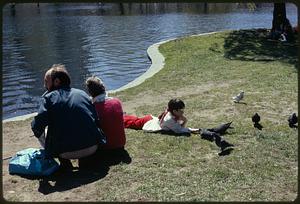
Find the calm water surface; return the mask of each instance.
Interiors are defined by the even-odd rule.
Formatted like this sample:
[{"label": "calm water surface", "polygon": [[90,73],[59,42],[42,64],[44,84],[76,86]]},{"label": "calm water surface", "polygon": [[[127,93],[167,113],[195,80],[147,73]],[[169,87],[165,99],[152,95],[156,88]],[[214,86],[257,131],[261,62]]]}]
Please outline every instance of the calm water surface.
[{"label": "calm water surface", "polygon": [[[126,84],[142,74],[149,68],[150,64],[146,51],[149,46],[155,43],[172,38],[195,34],[232,29],[270,28],[272,24],[272,15],[273,9],[272,4],[260,7],[253,11],[246,9],[221,6],[203,11],[203,7],[190,5],[184,7],[180,4],[173,6],[156,8],[142,4],[133,4],[132,10],[128,10],[129,7],[122,7],[111,4],[102,5],[80,4],[42,4],[38,7],[34,4],[16,4],[15,8],[6,5],[3,10],[2,73],[3,93],[3,119],[30,113],[36,112],[39,104],[40,96],[44,91],[42,78],[45,72],[52,64],[59,63],[65,64],[72,78],[72,86],[83,89],[83,83],[85,78],[94,74],[101,77],[109,90],[118,88]],[[287,4],[287,15],[293,26],[297,24],[297,8],[292,4]]]}]

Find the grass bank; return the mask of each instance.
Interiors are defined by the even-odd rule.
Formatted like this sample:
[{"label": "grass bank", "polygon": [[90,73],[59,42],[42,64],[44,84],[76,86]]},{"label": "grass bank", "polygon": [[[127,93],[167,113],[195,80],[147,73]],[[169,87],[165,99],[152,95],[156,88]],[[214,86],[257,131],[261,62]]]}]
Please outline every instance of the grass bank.
[{"label": "grass bank", "polygon": [[[52,201],[55,197],[60,201],[68,200],[81,201],[293,201],[298,195],[298,131],[287,126],[287,117],[293,112],[298,112],[298,87],[297,83],[298,67],[296,43],[271,42],[266,40],[267,33],[263,30],[244,30],[223,32],[210,35],[181,38],[161,45],[159,49],[165,58],[165,68],[139,86],[114,94],[123,101],[124,111],[139,115],[150,114],[157,115],[163,111],[170,98],[178,97],[184,100],[186,107],[185,113],[188,117],[188,127],[212,127],[224,122],[233,121],[234,129],[223,137],[235,145],[234,150],[227,156],[218,156],[219,150],[214,143],[201,139],[197,134],[190,137],[176,137],[126,129],[127,141],[126,148],[132,159],[132,163],[112,166],[105,177],[64,191],[56,191],[43,196],[38,190],[41,185],[37,180],[27,180],[16,176],[4,175],[4,197],[9,200],[23,200],[26,196],[23,192],[9,193],[16,182],[24,188],[29,188],[30,196],[27,200]],[[20,138],[29,129],[30,120],[17,123],[12,122],[4,124],[3,136],[4,142],[12,139],[6,138],[14,131]],[[262,132],[253,128],[251,117],[257,111],[261,116],[261,123],[264,127]],[[245,91],[245,103],[234,104],[230,98],[241,91]],[[20,133],[16,130],[26,126],[27,130]],[[10,142],[7,146],[11,148],[15,145]],[[74,178],[65,179],[65,184]],[[79,183],[85,178],[77,178]],[[4,148],[4,152],[9,150]]]}]

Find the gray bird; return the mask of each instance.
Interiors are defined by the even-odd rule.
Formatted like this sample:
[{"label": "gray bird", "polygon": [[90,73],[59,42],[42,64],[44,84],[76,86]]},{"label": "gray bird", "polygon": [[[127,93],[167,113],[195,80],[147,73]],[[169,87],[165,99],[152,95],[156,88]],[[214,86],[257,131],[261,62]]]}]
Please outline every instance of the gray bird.
[{"label": "gray bird", "polygon": [[239,94],[233,97],[232,98],[235,103],[239,103],[244,97],[244,91],[241,91]]},{"label": "gray bird", "polygon": [[215,132],[210,131],[206,129],[200,129],[201,133],[200,135],[202,139],[205,139],[211,141],[211,142],[215,140],[216,137],[220,137],[220,134],[219,134]]},{"label": "gray bird", "polygon": [[293,114],[289,116],[288,121],[289,123],[289,127],[293,128],[298,127],[294,124],[298,123],[298,118],[296,114],[297,113],[293,113]]},{"label": "gray bird", "polygon": [[232,130],[233,128],[234,127],[230,127],[230,126],[232,122],[231,120],[231,122],[219,125],[218,127],[208,129],[208,131],[215,132],[221,134],[221,135],[225,133],[227,129],[231,128]]},{"label": "gray bird", "polygon": [[258,113],[255,113],[252,118],[252,120],[254,123],[258,123],[260,120],[260,115],[259,117]]},{"label": "gray bird", "polygon": [[227,142],[227,141],[220,137],[217,137],[215,141],[216,145],[221,148],[222,153],[224,150],[225,149],[228,147],[233,147],[234,145],[230,143]]}]

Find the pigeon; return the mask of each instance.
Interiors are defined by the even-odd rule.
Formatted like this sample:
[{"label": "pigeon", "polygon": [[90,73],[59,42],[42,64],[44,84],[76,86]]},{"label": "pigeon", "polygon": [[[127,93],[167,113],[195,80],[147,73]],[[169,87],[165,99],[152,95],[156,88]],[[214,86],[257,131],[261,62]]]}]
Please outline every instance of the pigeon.
[{"label": "pigeon", "polygon": [[252,120],[254,123],[258,123],[260,120],[260,115],[259,117],[258,113],[255,113],[252,118]]},{"label": "pigeon", "polygon": [[235,145],[229,143],[222,138],[221,137],[219,133],[209,131],[209,130],[204,129],[200,129],[201,131],[201,137],[202,139],[206,139],[210,141],[214,141],[215,140],[216,145],[221,148],[222,153],[227,147],[231,147]]},{"label": "pigeon", "polygon": [[220,125],[220,126],[213,128],[207,130],[209,131],[221,134],[221,135],[225,133],[227,129],[231,128],[231,129],[234,127],[230,127],[230,126],[232,122],[231,120],[231,122],[223,124]]},{"label": "pigeon", "polygon": [[216,137],[216,138],[215,142],[218,147],[220,147],[222,152],[228,147],[233,147],[234,145],[229,143],[225,140],[220,137]]},{"label": "pigeon", "polygon": [[202,139],[205,139],[211,141],[211,142],[215,140],[216,137],[220,137],[220,134],[219,134],[215,132],[208,131],[207,129],[199,129],[201,130],[201,134],[200,134]]},{"label": "pigeon", "polygon": [[293,113],[293,114],[289,116],[288,120],[289,124],[289,127],[293,128],[298,127],[294,124],[298,123],[298,116],[297,118],[296,113]]},{"label": "pigeon", "polygon": [[262,125],[258,123],[254,123],[254,127],[260,130],[262,130],[263,126]]},{"label": "pigeon", "polygon": [[260,123],[259,125],[260,117],[258,114],[259,113],[255,113],[252,117],[252,122],[254,122],[253,126],[258,129],[261,130],[262,130],[263,127]]},{"label": "pigeon", "polygon": [[244,97],[244,91],[242,91],[236,96],[232,97],[232,98],[235,103],[239,103]]},{"label": "pigeon", "polygon": [[230,154],[233,150],[233,148],[227,148],[229,149],[225,149],[225,150],[220,152],[220,153],[217,154],[220,156],[225,156]]}]

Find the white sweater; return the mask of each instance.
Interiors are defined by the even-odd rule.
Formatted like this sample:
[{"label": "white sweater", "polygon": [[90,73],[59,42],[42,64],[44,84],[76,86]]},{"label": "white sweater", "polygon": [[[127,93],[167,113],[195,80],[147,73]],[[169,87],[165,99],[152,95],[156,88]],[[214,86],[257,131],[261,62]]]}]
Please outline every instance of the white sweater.
[{"label": "white sweater", "polygon": [[168,130],[170,130],[176,133],[190,133],[190,129],[188,128],[182,127],[178,120],[177,122],[175,118],[169,111],[165,116],[161,122],[160,121],[157,117],[151,116],[154,118],[145,123],[142,129],[147,132],[156,132],[162,130],[170,131]]}]

